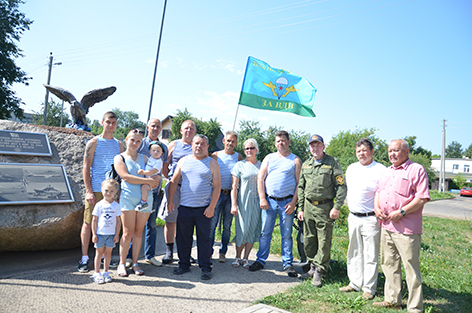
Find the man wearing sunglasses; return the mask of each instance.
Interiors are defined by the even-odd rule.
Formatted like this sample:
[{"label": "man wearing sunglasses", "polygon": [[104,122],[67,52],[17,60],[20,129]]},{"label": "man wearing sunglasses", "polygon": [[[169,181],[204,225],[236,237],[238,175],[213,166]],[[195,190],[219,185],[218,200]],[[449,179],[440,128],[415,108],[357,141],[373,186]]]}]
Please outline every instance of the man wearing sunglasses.
[{"label": "man wearing sunglasses", "polygon": [[83,163],[83,176],[86,193],[85,200],[84,220],[81,231],[81,241],[82,257],[77,268],[79,272],[87,272],[89,259],[88,254],[88,248],[90,243],[91,233],[92,212],[95,204],[103,198],[101,191],[101,185],[105,178],[106,172],[110,170],[114,160],[114,157],[125,150],[121,142],[114,138],[113,134],[117,126],[117,115],[110,111],[105,113],[101,122],[103,129],[102,133],[88,141],[85,148]]},{"label": "man wearing sunglasses", "polygon": [[[162,262],[155,257],[156,238],[157,236],[156,219],[158,211],[162,201],[161,188],[160,187],[153,189],[153,199],[152,210],[145,228],[144,250],[146,262],[156,266],[162,266]],[[138,151],[138,153],[142,154],[150,158],[151,156],[149,148],[150,143],[154,141],[160,142],[163,150],[161,157],[163,163],[168,162],[168,150],[167,146],[159,141],[158,137],[162,129],[162,125],[160,120],[156,118],[151,118],[146,126],[148,134],[147,138],[144,138]],[[127,267],[131,267],[132,259],[131,255],[132,249],[132,243],[131,243],[126,263]]]},{"label": "man wearing sunglasses", "polygon": [[231,193],[232,177],[231,173],[233,168],[237,162],[243,159],[241,155],[234,151],[238,141],[238,134],[234,131],[227,131],[222,141],[224,145],[224,150],[218,151],[213,153],[212,156],[218,163],[220,169],[221,179],[221,189],[220,196],[216,205],[214,214],[212,218],[210,237],[213,247],[216,228],[221,219],[223,224],[223,228],[221,244],[219,251],[219,262],[223,264],[226,260],[226,254],[231,234],[231,227],[233,215],[231,213]]}]

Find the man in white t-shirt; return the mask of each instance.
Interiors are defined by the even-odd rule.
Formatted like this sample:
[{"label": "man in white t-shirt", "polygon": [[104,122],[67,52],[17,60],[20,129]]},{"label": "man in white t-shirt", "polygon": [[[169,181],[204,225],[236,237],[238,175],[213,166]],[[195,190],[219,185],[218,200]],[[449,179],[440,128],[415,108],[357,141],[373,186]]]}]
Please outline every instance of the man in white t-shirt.
[{"label": "man in white t-shirt", "polygon": [[350,282],[348,286],[339,289],[344,292],[359,291],[363,291],[362,299],[369,300],[374,298],[377,286],[378,270],[378,261],[380,241],[380,226],[374,212],[374,204],[375,194],[378,188],[380,179],[383,175],[386,168],[385,166],[373,160],[374,149],[371,141],[367,138],[362,138],[355,144],[356,156],[359,161],[350,165],[347,169],[346,173],[347,193],[347,199],[350,212],[348,219],[350,243],[349,244],[347,258],[347,271]]}]

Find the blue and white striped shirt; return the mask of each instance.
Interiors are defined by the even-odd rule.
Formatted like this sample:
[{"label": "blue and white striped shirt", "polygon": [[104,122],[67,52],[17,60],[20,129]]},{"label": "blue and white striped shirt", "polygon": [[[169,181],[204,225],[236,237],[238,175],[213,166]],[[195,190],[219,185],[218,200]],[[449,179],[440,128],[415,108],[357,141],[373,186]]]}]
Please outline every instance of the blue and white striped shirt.
[{"label": "blue and white striped shirt", "polygon": [[101,184],[105,179],[105,173],[111,169],[111,165],[114,161],[114,157],[121,153],[119,143],[117,139],[105,139],[100,136],[96,136],[97,144],[95,150],[91,168],[90,167],[91,179],[91,183],[93,192],[101,192]]},{"label": "blue and white striped shirt", "polygon": [[298,157],[292,153],[286,157],[279,157],[276,152],[269,155],[269,159],[267,171],[267,176],[265,181],[266,193],[270,196],[274,197],[281,198],[291,195],[294,195],[297,185],[295,171],[295,159]]},{"label": "blue and white striped shirt", "polygon": [[230,190],[231,190],[232,180],[232,176],[231,174],[232,170],[237,162],[238,162],[239,154],[236,152],[231,155],[227,154],[226,154],[223,149],[222,151],[218,151],[217,155],[218,157],[218,162],[220,170],[221,180],[221,189]]},{"label": "blue and white striped shirt", "polygon": [[180,204],[184,206],[193,207],[201,207],[210,205],[213,188],[213,176],[210,169],[210,163],[212,159],[211,157],[207,157],[201,160],[197,160],[190,156],[186,156],[181,169],[182,178],[181,195],[181,199]]}]

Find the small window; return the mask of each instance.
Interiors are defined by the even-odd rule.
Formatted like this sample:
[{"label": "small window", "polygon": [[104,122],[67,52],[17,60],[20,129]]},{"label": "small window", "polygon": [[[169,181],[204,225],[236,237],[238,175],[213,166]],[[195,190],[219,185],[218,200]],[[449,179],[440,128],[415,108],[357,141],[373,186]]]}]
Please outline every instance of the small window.
[{"label": "small window", "polygon": [[464,173],[469,173],[470,171],[470,165],[464,165]]},{"label": "small window", "polygon": [[459,164],[453,164],[453,170],[458,170],[459,168]]},{"label": "small window", "polygon": [[165,130],[162,130],[162,139],[169,139],[170,137],[171,131],[167,129],[163,129]]}]

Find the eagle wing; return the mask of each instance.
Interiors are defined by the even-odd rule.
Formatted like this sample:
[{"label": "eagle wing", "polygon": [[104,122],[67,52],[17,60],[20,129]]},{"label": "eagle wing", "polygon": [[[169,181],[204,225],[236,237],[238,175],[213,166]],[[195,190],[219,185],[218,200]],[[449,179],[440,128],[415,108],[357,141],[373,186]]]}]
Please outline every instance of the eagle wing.
[{"label": "eagle wing", "polygon": [[91,107],[96,103],[103,101],[106,99],[116,91],[116,87],[112,86],[111,87],[96,89],[90,91],[85,94],[82,99],[81,102],[82,107],[86,115],[88,112],[90,107]]},{"label": "eagle wing", "polygon": [[67,90],[60,87],[52,86],[44,84],[44,86],[47,90],[55,95],[60,99],[67,102],[72,103],[75,101],[77,101],[73,94]]}]

